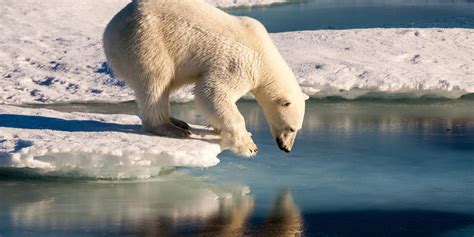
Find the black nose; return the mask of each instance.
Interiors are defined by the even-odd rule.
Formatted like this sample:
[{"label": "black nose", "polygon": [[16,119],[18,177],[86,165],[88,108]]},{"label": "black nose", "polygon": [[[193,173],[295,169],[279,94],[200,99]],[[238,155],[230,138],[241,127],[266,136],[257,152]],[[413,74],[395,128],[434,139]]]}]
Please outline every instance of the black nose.
[{"label": "black nose", "polygon": [[292,150],[288,149],[288,147],[284,146],[283,141],[282,142],[281,138],[276,138],[276,142],[278,146],[281,150],[286,152],[287,153],[288,153]]},{"label": "black nose", "polygon": [[281,147],[279,148],[287,153],[290,153],[291,149],[290,151],[289,149],[285,147]]}]

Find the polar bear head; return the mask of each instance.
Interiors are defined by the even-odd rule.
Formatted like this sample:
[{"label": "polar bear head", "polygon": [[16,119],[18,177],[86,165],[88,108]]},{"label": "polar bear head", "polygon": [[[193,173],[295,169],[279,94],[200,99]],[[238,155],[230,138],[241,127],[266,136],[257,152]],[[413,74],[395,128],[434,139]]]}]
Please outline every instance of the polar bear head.
[{"label": "polar bear head", "polygon": [[303,120],[305,112],[305,102],[309,97],[300,91],[299,89],[293,93],[284,93],[279,96],[267,101],[259,101],[264,111],[265,116],[270,128],[272,135],[280,149],[286,152],[290,152],[294,144],[295,139],[298,132],[302,127]]},{"label": "polar bear head", "polygon": [[266,118],[271,130],[272,135],[280,149],[286,152],[290,152],[294,144],[295,139],[298,132],[302,127],[303,120],[305,112],[305,100],[309,98],[304,94],[302,92],[300,96],[287,97],[283,98],[279,98],[273,101],[273,108],[269,109],[265,109]]}]

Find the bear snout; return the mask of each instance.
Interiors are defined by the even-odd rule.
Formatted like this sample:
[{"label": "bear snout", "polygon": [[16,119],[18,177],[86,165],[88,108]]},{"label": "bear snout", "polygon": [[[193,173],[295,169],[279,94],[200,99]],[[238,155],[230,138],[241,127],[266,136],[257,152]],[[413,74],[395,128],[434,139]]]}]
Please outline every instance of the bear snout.
[{"label": "bear snout", "polygon": [[277,137],[276,140],[276,142],[278,146],[281,150],[287,152],[285,153],[289,153],[291,150],[291,148],[290,148],[284,144],[283,139],[281,137]]}]

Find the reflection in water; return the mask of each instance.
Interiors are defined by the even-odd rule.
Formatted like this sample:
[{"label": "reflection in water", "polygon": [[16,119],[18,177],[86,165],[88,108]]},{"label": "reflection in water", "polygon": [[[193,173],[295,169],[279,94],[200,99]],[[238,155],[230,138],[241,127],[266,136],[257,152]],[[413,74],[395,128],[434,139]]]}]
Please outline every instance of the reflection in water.
[{"label": "reflection in water", "polygon": [[[401,103],[385,102],[311,102],[307,103],[305,120],[303,126],[302,133],[314,136],[313,134],[323,134],[329,137],[337,136],[348,138],[352,136],[372,133],[381,138],[388,140],[401,136],[412,135],[423,144],[429,144],[439,146],[451,146],[451,148],[474,151],[474,100],[457,100],[455,101],[418,101]],[[260,109],[252,103],[241,103],[239,107],[245,115],[247,125],[251,131],[259,131],[267,127]]]},{"label": "reflection in water", "polygon": [[[299,140],[309,137],[314,140],[314,134],[319,136],[324,135],[329,138],[335,137],[349,139],[359,135],[376,134],[373,138],[379,142],[387,141],[387,145],[394,140],[408,135],[422,145],[451,148],[462,151],[474,151],[474,100],[417,100],[401,102],[392,101],[331,101],[317,100],[307,102],[306,109],[306,114],[302,130],[298,136]],[[137,108],[135,102],[116,104],[58,104],[34,106],[67,112],[74,111],[102,113],[117,113],[136,114]],[[254,101],[243,101],[237,104],[245,119],[247,127],[251,133],[260,133],[265,136],[264,141],[273,141],[261,109]],[[195,107],[193,103],[173,104],[172,109],[173,116],[195,124],[207,125],[207,122]],[[296,149],[300,142],[296,142]]]},{"label": "reflection in water", "polygon": [[237,185],[215,185],[184,176],[171,175],[161,180],[150,182],[80,182],[62,183],[50,182],[0,182],[0,215],[2,219],[0,226],[0,233],[13,236],[30,235],[75,235],[94,235],[107,233],[108,235],[155,236],[198,235],[209,236],[244,236],[263,230],[262,234],[270,236],[292,236],[296,233],[302,233],[303,227],[301,215],[297,209],[289,192],[282,192],[274,204],[272,210],[261,228],[254,229],[248,221],[254,210],[254,198],[248,194],[248,187]]},{"label": "reflection in water", "polygon": [[[306,115],[303,127],[303,132],[318,132],[322,130],[327,130],[349,134],[363,132],[368,129],[374,129],[379,132],[384,133],[396,133],[417,128],[416,133],[420,131],[427,133],[437,128],[442,127],[450,131],[459,130],[472,129],[474,126],[473,116],[474,118],[474,101],[459,101],[420,102],[408,103],[376,102],[324,102],[320,101],[307,103],[306,108]],[[256,129],[261,128],[264,118],[259,108],[252,103],[240,103],[239,107],[245,115],[247,125]]]},{"label": "reflection in water", "polygon": [[[420,133],[430,135],[434,133],[445,132],[444,134],[455,136],[458,132],[474,131],[474,100],[438,100],[388,101],[333,101],[315,100],[307,102],[306,115],[302,130],[308,133],[326,131],[348,134],[364,132],[369,128],[385,134],[402,132],[411,130],[415,133]],[[35,105],[31,107],[41,107],[66,112],[119,113],[117,114],[137,114],[137,107],[134,101],[116,104],[65,104]],[[256,131],[266,130],[267,126],[261,109],[252,101],[242,101],[237,104],[245,118],[247,126]],[[207,123],[196,108],[193,102],[183,104],[173,104],[172,109],[174,116],[181,118],[191,123],[203,124]],[[442,132],[438,129],[443,127]]]},{"label": "reflection in water", "polygon": [[274,204],[273,208],[267,218],[264,222],[263,226],[260,231],[262,235],[265,234],[269,236],[299,236],[303,234],[303,220],[300,213],[296,207],[292,197],[291,193],[287,191],[282,193],[277,199]]},{"label": "reflection in water", "polygon": [[[271,236],[298,233],[304,229],[304,234],[311,236],[471,236],[474,231],[474,176],[472,171],[474,167],[474,100],[345,101],[325,100],[314,100],[307,103],[305,120],[294,149],[290,155],[280,151],[274,143],[260,108],[254,102],[242,101],[238,105],[260,151],[255,160],[240,159],[227,152],[220,154],[221,162],[218,166],[203,170],[184,169],[194,175],[209,177],[222,183],[243,183],[252,187],[252,195],[239,198],[225,199],[213,186],[201,185],[202,190],[208,190],[217,195],[217,200],[202,198],[207,201],[206,212],[202,211],[190,218],[184,218],[193,214],[178,214],[179,218],[173,219],[170,209],[182,210],[182,205],[156,204],[151,194],[144,203],[153,203],[141,209],[130,208],[119,215],[115,215],[116,209],[108,207],[106,202],[100,201],[103,211],[94,215],[120,216],[126,229],[117,230],[114,226],[116,219],[100,222],[115,233],[128,234],[167,233],[171,235],[182,235],[198,233],[209,236],[218,235],[267,235]],[[206,124],[194,107],[193,103],[171,106],[174,116],[193,123]],[[97,105],[91,109],[96,112],[118,111],[135,113],[135,105],[131,103],[125,106]],[[36,211],[19,211],[24,214],[14,220],[31,218]],[[174,186],[177,190],[162,188],[165,192],[183,194],[180,184]],[[37,207],[48,207],[52,199],[44,197]],[[201,204],[196,200],[184,208],[188,210]],[[291,189],[291,195],[279,193],[281,189],[287,187]],[[83,206],[63,204],[67,208],[76,209]],[[132,215],[142,217],[137,220],[123,217]],[[10,213],[0,203],[0,212]],[[91,111],[87,106],[82,106],[82,111]],[[295,206],[290,195],[301,210],[301,214]],[[52,216],[62,214],[65,220],[67,215],[53,212]],[[61,200],[59,193],[52,200]],[[112,197],[110,206],[117,206]],[[272,202],[275,208],[266,209]],[[5,193],[22,193],[17,190]],[[65,106],[56,109],[71,109]],[[146,216],[143,210],[149,210]],[[148,196],[136,191],[141,196]],[[164,199],[159,194],[152,194]]]},{"label": "reflection in water", "polygon": [[240,236],[244,234],[246,230],[245,225],[249,217],[253,210],[254,206],[254,200],[250,198],[242,199],[237,202],[234,200],[226,200],[221,202],[221,206],[220,210],[216,213],[204,223],[203,228],[201,232],[205,235],[213,234],[216,236]]}]

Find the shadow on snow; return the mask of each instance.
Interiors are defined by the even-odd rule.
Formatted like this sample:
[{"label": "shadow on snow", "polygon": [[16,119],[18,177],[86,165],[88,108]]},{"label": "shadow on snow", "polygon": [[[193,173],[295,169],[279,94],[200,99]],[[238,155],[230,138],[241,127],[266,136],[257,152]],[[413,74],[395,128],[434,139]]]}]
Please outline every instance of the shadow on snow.
[{"label": "shadow on snow", "polygon": [[68,120],[64,119],[40,116],[28,115],[6,114],[0,114],[0,127],[16,128],[23,129],[44,129],[68,132],[114,132],[137,133],[141,133],[141,125],[131,125],[111,123],[91,120]]}]

